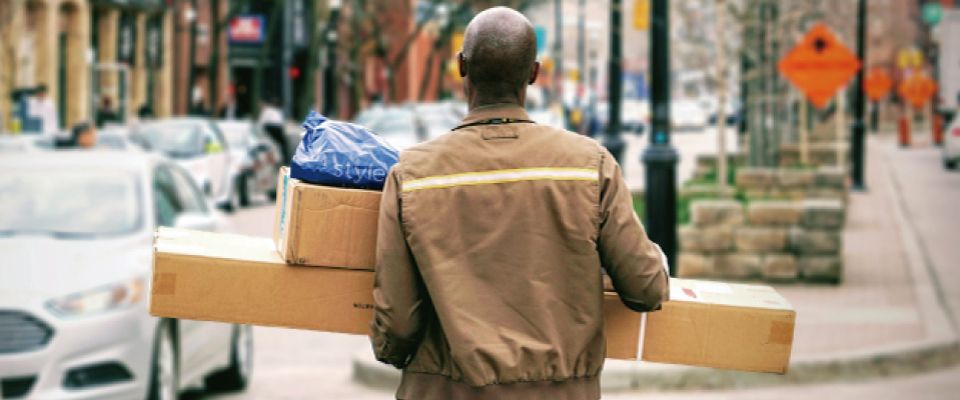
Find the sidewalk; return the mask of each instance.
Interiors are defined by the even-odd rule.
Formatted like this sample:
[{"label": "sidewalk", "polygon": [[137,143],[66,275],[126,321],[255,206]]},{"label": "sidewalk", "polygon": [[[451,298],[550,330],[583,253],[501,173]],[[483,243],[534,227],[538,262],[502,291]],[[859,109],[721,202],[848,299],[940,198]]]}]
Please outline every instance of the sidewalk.
[{"label": "sidewalk", "polygon": [[[844,280],[839,286],[799,284],[775,286],[795,307],[797,314],[791,369],[786,375],[761,374],[640,362],[608,361],[601,379],[605,393],[622,391],[744,387],[749,386],[858,380],[866,378],[928,371],[960,362],[960,346],[957,341],[957,334],[936,294],[936,289],[924,262],[922,247],[911,223],[906,219],[901,196],[897,191],[886,153],[895,149],[889,140],[870,137],[867,177],[871,189],[866,193],[851,192],[845,235]],[[374,387],[395,388],[399,381],[399,372],[374,361],[369,349],[363,349],[353,359],[353,375],[357,382]]]}]

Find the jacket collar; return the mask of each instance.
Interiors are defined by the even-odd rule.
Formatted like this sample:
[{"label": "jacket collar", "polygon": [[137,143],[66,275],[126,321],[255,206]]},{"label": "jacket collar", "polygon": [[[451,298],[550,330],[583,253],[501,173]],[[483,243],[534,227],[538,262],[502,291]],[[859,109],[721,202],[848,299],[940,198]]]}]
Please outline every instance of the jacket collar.
[{"label": "jacket collar", "polygon": [[461,125],[470,124],[491,119],[502,118],[509,119],[530,120],[529,116],[523,108],[516,104],[504,103],[486,105],[477,107],[470,111],[466,117],[462,120]]}]

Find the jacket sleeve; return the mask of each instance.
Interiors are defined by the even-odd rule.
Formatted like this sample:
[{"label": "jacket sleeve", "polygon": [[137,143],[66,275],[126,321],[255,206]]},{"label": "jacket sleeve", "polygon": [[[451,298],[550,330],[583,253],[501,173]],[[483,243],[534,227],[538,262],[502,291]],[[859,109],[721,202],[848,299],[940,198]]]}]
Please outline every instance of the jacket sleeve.
[{"label": "jacket sleeve", "polygon": [[408,364],[419,344],[423,330],[423,310],[427,301],[424,287],[413,257],[406,242],[401,221],[398,169],[399,165],[391,170],[387,177],[380,205],[373,296],[374,294],[374,319],[371,324],[373,349],[378,360],[402,369]]},{"label": "jacket sleeve", "polygon": [[600,228],[598,240],[598,247],[602,265],[609,276],[612,284],[624,304],[630,309],[640,312],[659,309],[662,302],[669,299],[669,279],[667,261],[659,246],[650,240],[634,210],[632,202],[632,196],[623,179],[620,167],[610,153],[604,149],[601,161],[600,180]]}]

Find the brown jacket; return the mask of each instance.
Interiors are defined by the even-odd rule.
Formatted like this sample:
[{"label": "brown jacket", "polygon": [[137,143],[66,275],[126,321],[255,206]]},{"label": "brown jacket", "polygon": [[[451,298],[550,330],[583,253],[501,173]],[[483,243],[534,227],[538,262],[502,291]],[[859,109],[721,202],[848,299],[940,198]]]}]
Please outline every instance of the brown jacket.
[{"label": "brown jacket", "polygon": [[377,359],[403,369],[403,380],[396,396],[401,399],[599,399],[599,376],[605,357],[602,304],[602,269],[609,275],[624,304],[636,311],[654,310],[668,297],[668,282],[663,254],[648,238],[632,207],[632,200],[615,159],[594,140],[554,128],[516,121],[530,119],[521,107],[496,104],[472,110],[462,124],[499,119],[501,123],[468,126],[404,151],[387,178],[380,212],[375,289],[375,315],[372,340]]}]

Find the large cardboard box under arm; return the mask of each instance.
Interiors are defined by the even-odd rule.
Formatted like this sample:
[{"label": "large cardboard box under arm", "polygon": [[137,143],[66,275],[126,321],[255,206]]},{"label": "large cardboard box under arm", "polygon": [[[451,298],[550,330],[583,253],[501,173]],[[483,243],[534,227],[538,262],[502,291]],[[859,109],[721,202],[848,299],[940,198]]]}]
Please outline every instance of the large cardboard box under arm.
[{"label": "large cardboard box under arm", "polygon": [[[160,317],[215,321],[366,335],[373,316],[372,271],[289,265],[277,254],[270,239],[161,228],[155,239],[153,276],[150,307],[151,314]],[[792,340],[794,313],[787,303],[770,288],[750,285],[730,285],[675,279],[670,282],[673,300],[664,304],[663,310],[643,316],[626,308],[616,294],[606,292],[604,302],[604,324],[608,358],[699,365],[754,371],[784,372],[789,359]]]},{"label": "large cardboard box under arm", "polygon": [[282,168],[278,181],[278,196],[275,215],[274,238],[277,250],[286,262],[292,264],[360,269],[372,269],[375,264],[375,256],[379,207],[382,194],[377,191],[329,187],[309,184],[290,178],[288,168]]},{"label": "large cardboard box under arm", "polygon": [[[153,274],[150,301],[150,314],[160,317],[226,322],[367,335],[373,316],[373,271],[289,265],[276,253],[271,239],[164,228],[159,228],[155,237]],[[609,358],[637,359],[636,336],[640,328],[640,315],[626,309],[615,294],[608,293],[605,302],[606,324]]]},{"label": "large cardboard box under arm", "polygon": [[[759,372],[786,373],[791,354],[796,313],[788,302],[769,286],[725,283],[671,278],[671,300],[664,303],[660,311],[644,314],[641,331],[631,332],[635,336],[622,339],[625,345],[616,349],[624,359],[633,350],[635,357],[645,361],[699,366]],[[631,343],[637,343],[632,349],[627,346]],[[618,332],[624,336],[628,332]]]}]

